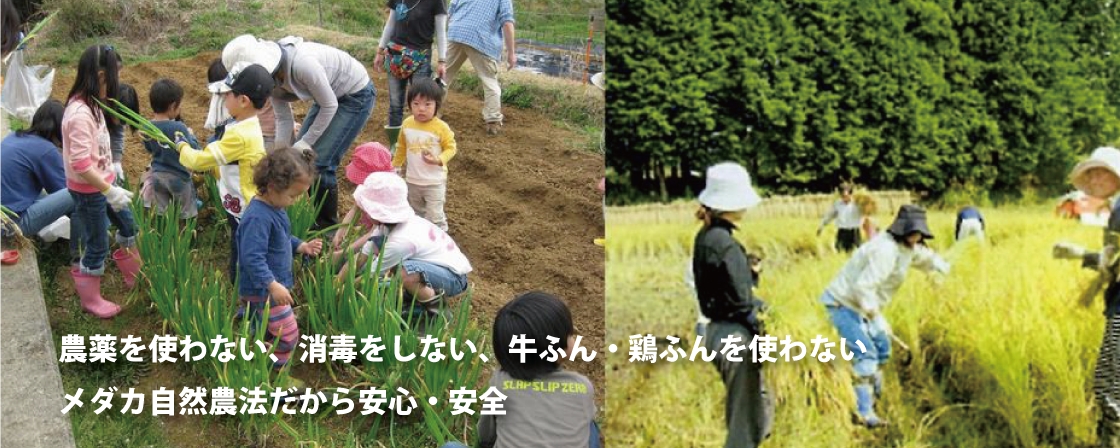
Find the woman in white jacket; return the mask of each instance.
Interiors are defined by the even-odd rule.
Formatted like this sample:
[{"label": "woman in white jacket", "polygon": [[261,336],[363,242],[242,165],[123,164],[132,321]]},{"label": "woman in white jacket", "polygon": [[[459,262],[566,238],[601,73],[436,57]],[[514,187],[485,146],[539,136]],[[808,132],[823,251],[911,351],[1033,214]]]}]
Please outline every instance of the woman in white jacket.
[{"label": "woman in white jacket", "polygon": [[881,391],[881,374],[878,367],[888,361],[891,349],[891,330],[882,313],[904,280],[910,267],[947,274],[950,265],[924,244],[924,240],[933,238],[926,221],[925,210],[915,205],[903,205],[889,228],[858,249],[828,286],[821,298],[832,322],[846,342],[846,348],[854,353],[855,388],[859,416],[865,426],[874,427],[886,424],[874,411],[874,400]]}]

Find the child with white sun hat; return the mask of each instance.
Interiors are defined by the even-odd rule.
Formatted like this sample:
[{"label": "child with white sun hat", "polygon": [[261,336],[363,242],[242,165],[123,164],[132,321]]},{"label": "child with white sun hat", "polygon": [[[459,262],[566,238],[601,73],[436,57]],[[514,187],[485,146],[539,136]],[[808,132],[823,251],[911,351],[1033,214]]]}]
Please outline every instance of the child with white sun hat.
[{"label": "child with white sun hat", "polygon": [[447,233],[431,222],[415,214],[407,199],[407,185],[401,177],[389,172],[373,172],[368,175],[363,183],[354,192],[354,201],[379,229],[379,234],[385,236],[381,247],[377,247],[377,240],[371,240],[364,245],[357,261],[359,267],[369,259],[369,270],[377,275],[382,275],[400,267],[404,290],[416,303],[430,308],[442,298],[457,296],[467,289],[468,283],[467,276],[472,270],[471,264],[452,238]]}]

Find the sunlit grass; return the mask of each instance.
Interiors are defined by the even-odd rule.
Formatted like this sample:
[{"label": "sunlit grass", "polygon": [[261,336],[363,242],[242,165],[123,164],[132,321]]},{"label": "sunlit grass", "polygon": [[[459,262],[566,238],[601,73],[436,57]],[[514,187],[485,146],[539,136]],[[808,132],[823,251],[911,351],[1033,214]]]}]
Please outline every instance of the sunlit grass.
[{"label": "sunlit grass", "polygon": [[[826,364],[808,358],[795,363],[780,362],[766,367],[767,383],[778,400],[772,447],[923,446],[1080,446],[1094,442],[1095,417],[1091,393],[1092,371],[1103,323],[1099,298],[1089,310],[1076,305],[1079,292],[1095,275],[1074,263],[1050,259],[1050,246],[1063,239],[1092,247],[1099,246],[1100,229],[1054,219],[1046,208],[985,210],[990,244],[967,243],[951,249],[954,215],[949,212],[931,212],[930,225],[937,238],[930,244],[953,262],[953,272],[940,285],[924,274],[914,270],[885,312],[899,338],[911,348],[908,354],[896,343],[879,412],[893,424],[889,429],[871,432],[850,423],[854,402],[848,363],[836,360]],[[642,214],[611,208],[607,221],[607,339],[620,342],[635,334],[680,335],[689,340],[680,344],[690,351],[696,312],[695,297],[682,281],[698,223],[691,218],[694,205],[683,204]],[[722,446],[724,388],[714,367],[701,362],[659,363],[653,366],[628,363],[625,349],[608,357],[608,399],[605,433],[611,446]],[[766,259],[758,294],[770,304],[769,333],[807,343],[817,335],[839,339],[817,299],[847,259],[831,250],[832,236],[815,237],[816,219],[782,218],[744,221],[739,236],[748,248]],[[876,217],[881,226],[890,225],[890,215]]]}]

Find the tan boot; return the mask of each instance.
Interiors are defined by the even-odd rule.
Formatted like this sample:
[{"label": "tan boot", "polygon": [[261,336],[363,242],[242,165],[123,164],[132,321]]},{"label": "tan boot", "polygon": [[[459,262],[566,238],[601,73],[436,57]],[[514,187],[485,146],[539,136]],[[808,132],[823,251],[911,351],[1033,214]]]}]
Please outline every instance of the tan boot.
[{"label": "tan boot", "polygon": [[502,122],[488,122],[486,125],[487,129],[487,133],[491,135],[496,135],[500,134],[502,126]]}]

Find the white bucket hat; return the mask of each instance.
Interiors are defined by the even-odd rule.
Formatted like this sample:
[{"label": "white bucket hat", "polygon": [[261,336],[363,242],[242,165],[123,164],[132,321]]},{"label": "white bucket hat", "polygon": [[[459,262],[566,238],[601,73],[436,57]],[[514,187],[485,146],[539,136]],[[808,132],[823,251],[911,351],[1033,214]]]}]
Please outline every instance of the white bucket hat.
[{"label": "white bucket hat", "polygon": [[1112,147],[1100,147],[1093,151],[1090,158],[1077,164],[1070,175],[1070,179],[1073,185],[1080,191],[1093,196],[1097,196],[1102,193],[1091,191],[1091,186],[1088,181],[1086,174],[1091,168],[1103,168],[1108,170],[1120,179],[1120,150]]},{"label": "white bucket hat", "polygon": [[237,37],[230,41],[224,48],[222,54],[223,65],[232,72],[232,68],[239,62],[247,62],[251,64],[258,64],[262,66],[271,74],[275,73],[281,60],[282,51],[276,42],[258,39],[252,35],[246,34]]},{"label": "white bucket hat", "polygon": [[593,75],[590,79],[591,83],[600,89],[605,91],[606,87],[605,86],[605,72],[600,72]]},{"label": "white bucket hat", "polygon": [[705,189],[699,194],[699,201],[704,205],[714,210],[731,212],[744,210],[760,204],[761,199],[751,185],[750,175],[740,164],[729,162],[725,162],[708,167]]},{"label": "white bucket hat", "polygon": [[408,188],[404,179],[392,172],[373,172],[368,175],[362,185],[358,186],[353,195],[356,204],[371,218],[382,223],[392,224],[406,221],[415,214],[408,202],[407,197]]}]

